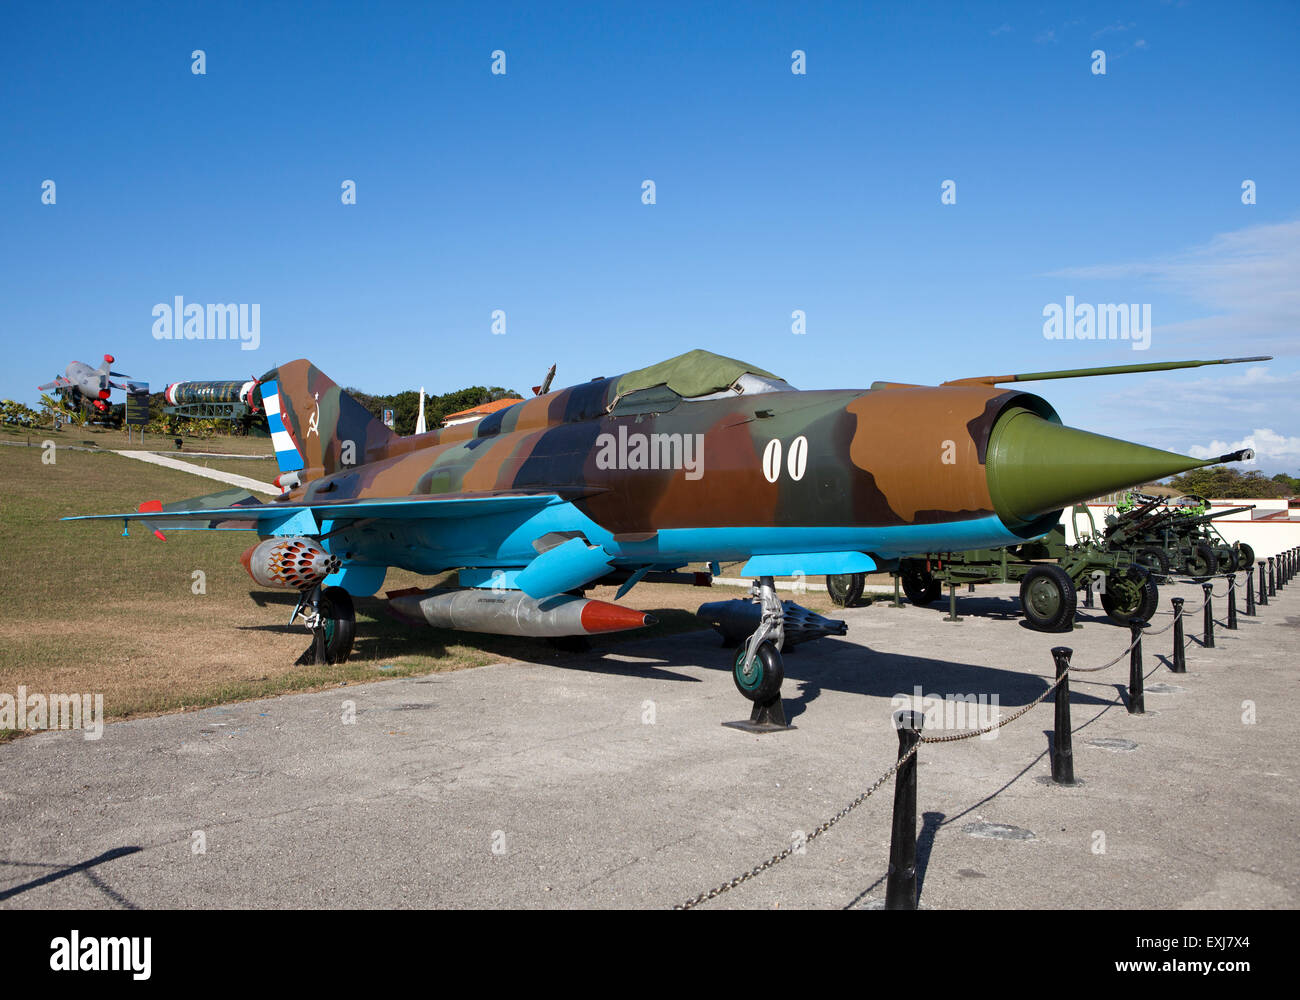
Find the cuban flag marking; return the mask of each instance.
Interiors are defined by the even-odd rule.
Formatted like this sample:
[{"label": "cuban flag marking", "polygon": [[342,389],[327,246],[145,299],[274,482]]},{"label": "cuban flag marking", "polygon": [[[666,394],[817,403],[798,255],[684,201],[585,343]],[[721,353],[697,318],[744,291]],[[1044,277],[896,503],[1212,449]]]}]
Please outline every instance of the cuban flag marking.
[{"label": "cuban flag marking", "polygon": [[278,382],[272,381],[261,385],[262,398],[278,466],[281,472],[285,472],[301,470],[305,465],[301,452],[295,444],[284,422],[278,389]]}]

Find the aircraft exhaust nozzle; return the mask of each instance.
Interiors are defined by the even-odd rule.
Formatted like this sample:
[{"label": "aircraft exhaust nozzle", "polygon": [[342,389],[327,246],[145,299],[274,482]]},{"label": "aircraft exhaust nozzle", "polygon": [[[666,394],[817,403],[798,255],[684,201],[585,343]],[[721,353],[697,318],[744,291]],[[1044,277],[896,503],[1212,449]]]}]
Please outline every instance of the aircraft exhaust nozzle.
[{"label": "aircraft exhaust nozzle", "polygon": [[246,550],[240,557],[241,563],[257,583],[264,586],[292,588],[303,590],[314,586],[341,567],[338,557],[327,552],[314,539],[302,537],[270,538]]},{"label": "aircraft exhaust nozzle", "polygon": [[1047,514],[1105,494],[1210,465],[1247,459],[1249,449],[1205,461],[1061,425],[1023,407],[1013,406],[999,416],[990,436],[986,456],[986,473],[989,492],[1000,519],[1010,527],[1024,526]]},{"label": "aircraft exhaust nozzle", "polygon": [[392,611],[409,622],[424,622],[432,627],[504,635],[531,637],[555,637],[592,635],[644,627],[657,623],[654,616],[612,603],[565,594],[535,600],[519,590],[462,589],[448,592],[418,592],[392,596],[388,602]]}]

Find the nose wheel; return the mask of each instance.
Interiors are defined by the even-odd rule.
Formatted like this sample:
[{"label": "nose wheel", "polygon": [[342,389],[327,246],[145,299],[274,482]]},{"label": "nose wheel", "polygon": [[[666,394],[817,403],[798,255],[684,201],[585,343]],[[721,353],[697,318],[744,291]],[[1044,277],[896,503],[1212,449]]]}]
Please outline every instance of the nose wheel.
[{"label": "nose wheel", "polygon": [[784,608],[776,593],[773,577],[765,576],[753,585],[753,597],[761,606],[760,626],[739,648],[733,662],[733,679],[739,692],[754,703],[749,721],[730,722],[725,725],[751,732],[763,733],[789,730],[780,693],[784,677],[783,660],[779,650],[784,638]]}]

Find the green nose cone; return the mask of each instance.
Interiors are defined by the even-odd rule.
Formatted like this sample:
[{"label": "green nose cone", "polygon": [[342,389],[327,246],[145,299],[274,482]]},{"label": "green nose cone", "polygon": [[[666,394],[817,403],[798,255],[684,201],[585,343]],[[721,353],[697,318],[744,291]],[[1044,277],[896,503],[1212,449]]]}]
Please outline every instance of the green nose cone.
[{"label": "green nose cone", "polygon": [[987,481],[996,512],[1007,525],[1027,523],[1044,514],[1106,493],[1215,463],[1220,459],[1200,460],[1053,423],[1024,408],[1013,408],[1000,417],[993,429],[986,456]]}]

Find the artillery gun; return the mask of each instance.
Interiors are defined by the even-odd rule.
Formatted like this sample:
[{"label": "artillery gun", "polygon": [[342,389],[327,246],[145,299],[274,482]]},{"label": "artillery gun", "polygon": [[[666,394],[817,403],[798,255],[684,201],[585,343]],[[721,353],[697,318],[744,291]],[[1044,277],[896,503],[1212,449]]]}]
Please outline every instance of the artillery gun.
[{"label": "artillery gun", "polygon": [[[1134,619],[1149,620],[1158,606],[1158,585],[1147,570],[1133,561],[1128,551],[1112,549],[1097,539],[1088,508],[1078,504],[1074,509],[1077,543],[1067,544],[1064,526],[1059,524],[1045,535],[1015,546],[932,554],[900,560],[896,571],[906,596],[914,605],[929,605],[939,598],[943,585],[1020,582],[1020,603],[1027,624],[1035,630],[1047,632],[1068,631],[1072,626],[1080,589],[1095,586],[1108,617],[1122,624]],[[861,573],[827,577],[828,592],[836,603],[847,607],[862,591]],[[1081,513],[1088,517],[1090,530],[1079,533],[1077,517]]]},{"label": "artillery gun", "polygon": [[1202,583],[1217,572],[1232,573],[1239,567],[1254,565],[1254,550],[1249,544],[1228,542],[1212,524],[1216,518],[1253,509],[1253,504],[1209,512],[1205,499],[1191,495],[1179,498],[1152,497],[1135,493],[1108,518],[1103,540],[1108,548],[1128,550],[1136,563],[1144,566],[1160,581],[1172,572],[1183,573]]}]

